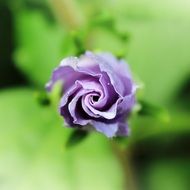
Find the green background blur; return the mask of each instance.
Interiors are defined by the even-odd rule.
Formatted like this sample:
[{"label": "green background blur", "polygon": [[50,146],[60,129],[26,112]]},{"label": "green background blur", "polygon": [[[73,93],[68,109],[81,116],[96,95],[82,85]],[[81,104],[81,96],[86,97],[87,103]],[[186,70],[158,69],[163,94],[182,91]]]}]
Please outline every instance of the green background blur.
[{"label": "green background blur", "polygon": [[[190,186],[190,0],[97,0],[93,1],[81,0],[0,0],[0,7],[0,190],[123,190],[189,190]],[[131,67],[136,78],[144,87],[140,95],[145,100],[168,109],[170,116],[170,122],[165,122],[158,118],[147,117],[135,117],[130,120],[132,134],[127,140],[127,147],[123,154],[119,155],[111,140],[98,133],[92,133],[81,143],[69,149],[64,146],[72,130],[61,127],[64,123],[52,106],[41,105],[38,100],[39,93],[44,90],[44,85],[48,80],[53,69],[64,56],[75,54],[77,50],[70,35],[71,31],[85,31],[90,25],[90,29],[85,36],[85,48],[92,50],[98,49],[104,51],[110,51],[115,54],[123,52]],[[110,21],[114,20],[116,33],[110,27]],[[127,41],[117,36],[121,34],[127,34]]]}]

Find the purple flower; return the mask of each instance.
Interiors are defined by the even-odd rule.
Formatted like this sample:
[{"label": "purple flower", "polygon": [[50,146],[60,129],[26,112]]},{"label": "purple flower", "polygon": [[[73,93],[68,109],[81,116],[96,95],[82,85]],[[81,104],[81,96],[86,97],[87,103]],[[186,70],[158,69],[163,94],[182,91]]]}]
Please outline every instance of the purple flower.
[{"label": "purple flower", "polygon": [[69,57],[62,60],[60,65],[55,69],[49,82],[46,86],[49,92],[57,81],[63,81],[63,94],[60,103],[60,113],[65,119],[68,126],[73,127],[89,127],[89,125],[93,127],[98,131],[105,134],[107,137],[120,136],[125,136],[129,134],[128,126],[125,120],[126,120],[135,103],[135,98],[136,86],[133,82],[129,67],[123,60],[119,60],[109,53],[105,53],[95,54],[89,51],[77,58],[78,57]]}]

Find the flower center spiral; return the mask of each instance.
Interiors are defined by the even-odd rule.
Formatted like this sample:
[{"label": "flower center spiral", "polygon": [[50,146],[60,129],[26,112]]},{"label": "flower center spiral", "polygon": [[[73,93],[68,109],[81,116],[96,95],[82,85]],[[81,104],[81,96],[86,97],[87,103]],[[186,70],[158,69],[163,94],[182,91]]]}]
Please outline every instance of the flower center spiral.
[{"label": "flower center spiral", "polygon": [[100,97],[96,95],[95,94],[92,98],[94,102],[98,102],[99,98]]}]

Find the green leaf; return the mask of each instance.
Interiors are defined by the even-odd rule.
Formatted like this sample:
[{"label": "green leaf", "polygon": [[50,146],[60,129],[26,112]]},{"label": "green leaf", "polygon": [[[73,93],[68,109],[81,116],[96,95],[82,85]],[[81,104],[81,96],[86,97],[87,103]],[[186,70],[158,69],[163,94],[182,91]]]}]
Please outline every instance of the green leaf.
[{"label": "green leaf", "polygon": [[41,105],[46,106],[50,105],[51,101],[50,103],[50,99],[47,93],[46,91],[45,93],[45,89],[44,91],[37,91],[36,90],[35,95],[37,102]]},{"label": "green leaf", "polygon": [[75,55],[78,56],[79,56],[85,52],[86,51],[85,44],[85,37],[83,31],[72,31],[70,34],[72,41],[73,44],[75,45],[76,51]]},{"label": "green leaf", "polygon": [[65,93],[63,91],[63,82],[61,81],[57,81],[53,86],[51,90],[48,94],[51,102],[54,107],[58,107],[61,97],[61,94]]},{"label": "green leaf", "polygon": [[133,72],[144,82],[145,86],[145,92],[144,97],[146,101],[150,101],[158,104],[175,103],[171,102],[180,88],[184,81],[189,75],[190,66],[188,49],[190,49],[190,26],[189,22],[184,21],[180,22],[175,22],[167,20],[160,20],[154,19],[150,17],[148,20],[139,17],[137,18],[127,18],[123,21],[119,20],[119,24],[122,29],[127,30],[122,27],[126,26],[131,35],[131,40],[130,40],[127,58],[128,62],[129,62]]},{"label": "green leaf", "polygon": [[23,10],[15,14],[16,37],[17,43],[17,48],[14,55],[15,60],[17,65],[33,83],[44,87],[45,84],[49,79],[53,69],[60,64],[59,63],[64,56],[66,54],[70,52],[70,47],[73,45],[69,43],[64,45],[64,40],[68,40],[63,29],[54,23],[48,21],[48,19],[39,11],[23,11]]},{"label": "green leaf", "polygon": [[94,50],[98,49],[102,51],[109,52],[109,51],[113,53],[115,55],[121,56],[126,55],[127,50],[128,48],[128,44],[116,34],[112,31],[108,29],[100,27],[95,27],[97,28],[92,28],[94,29],[90,31],[87,37],[87,42],[86,42],[89,48]]},{"label": "green leaf", "polygon": [[175,158],[171,159],[166,159],[156,160],[148,165],[145,170],[141,175],[141,180],[143,183],[144,189],[150,190],[154,189],[155,190],[187,190],[189,179],[189,173],[190,165],[188,159],[183,159],[185,158],[178,159]]},{"label": "green leaf", "polygon": [[93,188],[91,187],[100,187],[105,190],[122,190],[123,176],[120,166],[111,149],[109,140],[103,136],[93,132],[86,140],[74,147],[69,149],[65,148],[65,144],[73,130],[62,126],[63,121],[55,110],[50,106],[46,107],[39,105],[36,101],[35,95],[33,91],[29,89],[13,89],[11,90],[1,91],[0,96],[0,110],[0,174],[1,178],[0,189],[7,190],[13,189],[18,190],[24,189],[31,190],[50,190],[54,189],[59,190],[88,190]]},{"label": "green leaf", "polygon": [[66,147],[67,147],[69,148],[74,146],[81,142],[87,137],[88,133],[87,131],[82,130],[78,129],[80,130],[73,129],[75,130],[73,131],[68,139],[67,144],[66,142]]},{"label": "green leaf", "polygon": [[170,118],[169,119],[169,114],[166,109],[165,109],[162,107],[157,106],[152,104],[145,101],[139,101],[140,107],[141,107],[139,112],[137,113],[140,115],[145,116],[149,116],[154,117],[160,120],[161,121],[165,122],[169,122]]}]

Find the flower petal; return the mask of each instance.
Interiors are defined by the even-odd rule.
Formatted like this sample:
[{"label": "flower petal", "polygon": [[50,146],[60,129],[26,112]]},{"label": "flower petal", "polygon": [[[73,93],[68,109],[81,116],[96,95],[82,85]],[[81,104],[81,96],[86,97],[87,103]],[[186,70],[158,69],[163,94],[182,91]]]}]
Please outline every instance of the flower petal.
[{"label": "flower petal", "polygon": [[73,119],[68,109],[68,104],[74,96],[74,95],[78,90],[79,92],[79,90],[81,86],[76,83],[76,84],[71,87],[68,92],[64,94],[64,95],[61,99],[59,109],[60,115],[61,115],[65,118],[65,122],[68,126],[72,126],[73,124]]},{"label": "flower petal", "polygon": [[109,52],[106,52],[102,53],[98,54],[98,55],[111,65],[112,65],[112,66],[117,74],[120,75],[122,75],[126,77],[126,76],[131,79],[132,79],[132,76],[131,71],[127,62],[122,59],[119,60],[114,56],[110,53]]},{"label": "flower petal", "polygon": [[116,123],[111,124],[107,124],[102,122],[92,121],[92,124],[96,130],[104,134],[108,137],[113,137],[115,136],[118,129],[118,124]]},{"label": "flower petal", "polygon": [[[86,90],[82,89],[84,90],[79,91],[68,105],[68,109],[70,113],[73,118],[73,123],[76,124],[83,125],[87,125],[89,123],[89,119],[82,117],[81,116],[83,111],[84,114],[84,110],[82,110],[82,107],[81,102],[79,102],[79,100],[80,99],[81,101],[81,97],[85,94],[90,93],[88,92],[92,92],[92,90]],[[77,103],[80,103],[78,105],[78,106],[77,108]]]},{"label": "flower petal", "polygon": [[107,119],[112,119],[116,116],[117,112],[117,107],[119,102],[121,102],[121,98],[120,98],[114,103],[113,104],[109,109],[104,111],[100,111],[94,108],[88,101],[88,99],[85,99],[85,104],[89,109],[90,110],[95,114]]},{"label": "flower petal", "polygon": [[117,136],[128,136],[130,132],[128,126],[128,124],[126,123],[119,123],[117,132],[116,133]]},{"label": "flower petal", "polygon": [[[76,80],[81,80],[87,78],[89,79],[90,77],[97,78],[101,75],[100,74],[96,72],[90,72],[89,73],[90,69],[83,67],[78,66],[78,64],[80,61],[78,58],[74,57],[70,57],[62,60],[60,65],[53,71],[51,79],[46,85],[46,89],[49,91],[51,90],[53,85],[58,81],[60,81],[64,82],[64,91],[66,91],[74,84]],[[92,68],[93,71],[96,68]]]}]

